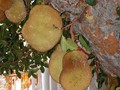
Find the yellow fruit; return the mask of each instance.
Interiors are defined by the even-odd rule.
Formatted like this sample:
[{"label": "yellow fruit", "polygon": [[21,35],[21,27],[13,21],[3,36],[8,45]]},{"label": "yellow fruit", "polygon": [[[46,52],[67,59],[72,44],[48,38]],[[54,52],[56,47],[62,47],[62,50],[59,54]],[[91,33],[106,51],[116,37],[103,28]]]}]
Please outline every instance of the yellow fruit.
[{"label": "yellow fruit", "polygon": [[0,22],[5,19],[5,12],[4,11],[0,9]]},{"label": "yellow fruit", "polygon": [[23,0],[14,0],[14,2],[11,7],[11,8],[5,11],[6,16],[11,22],[16,23],[20,23],[26,16],[26,10]]},{"label": "yellow fruit", "polygon": [[13,0],[0,0],[0,9],[4,11],[10,8],[13,2]]},{"label": "yellow fruit", "polygon": [[62,34],[62,29],[61,31],[62,25],[62,20],[58,12],[51,7],[47,5],[36,5],[35,8],[34,6],[30,12],[29,18],[23,27],[22,32],[22,34],[25,40],[35,49],[41,52],[45,52],[49,50],[55,46],[58,42],[59,41]]},{"label": "yellow fruit", "polygon": [[61,46],[59,45],[58,45],[55,50],[52,54],[50,58],[49,69],[50,74],[53,79],[54,80],[58,83],[59,83],[59,79],[62,69],[62,61],[63,57],[65,54],[62,50]]},{"label": "yellow fruit", "polygon": [[60,76],[60,82],[62,86],[64,89],[65,90],[83,90],[87,89],[87,88],[89,85],[91,81],[92,77],[92,73],[87,59],[84,53],[80,51],[70,51],[72,52],[68,52],[67,55],[66,53],[63,59],[63,69]]}]

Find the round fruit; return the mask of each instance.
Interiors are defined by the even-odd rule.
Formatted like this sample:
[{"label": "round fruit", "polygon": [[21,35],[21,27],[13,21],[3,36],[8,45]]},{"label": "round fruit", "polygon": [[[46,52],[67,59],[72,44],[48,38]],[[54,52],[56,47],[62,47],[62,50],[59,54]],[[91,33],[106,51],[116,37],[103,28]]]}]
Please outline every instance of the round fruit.
[{"label": "round fruit", "polygon": [[23,0],[15,0],[11,7],[12,8],[10,8],[7,10],[5,12],[6,17],[12,22],[15,23],[20,23],[26,16],[26,8],[24,4]]},{"label": "round fruit", "polygon": [[65,55],[63,58],[63,69],[60,76],[60,82],[62,86],[64,89],[65,90],[86,90],[86,89],[89,85],[91,81],[92,77],[92,73],[87,59],[84,53],[80,51],[73,51],[69,52],[66,54]]},{"label": "round fruit", "polygon": [[50,74],[53,79],[54,80],[58,83],[59,83],[59,79],[62,69],[62,61],[63,57],[65,54],[62,50],[61,46],[59,44],[56,48],[56,49],[52,54],[50,58],[49,69]]},{"label": "round fruit", "polygon": [[51,7],[47,5],[36,5],[35,8],[34,6],[30,12],[29,18],[25,24],[24,25],[22,30],[22,34],[25,40],[35,49],[41,52],[45,52],[49,50],[55,46],[58,42],[59,41],[62,34],[62,29],[61,31],[62,25],[62,20],[58,12]]},{"label": "round fruit", "polygon": [[13,2],[13,0],[0,0],[0,9],[4,11],[10,8]]}]

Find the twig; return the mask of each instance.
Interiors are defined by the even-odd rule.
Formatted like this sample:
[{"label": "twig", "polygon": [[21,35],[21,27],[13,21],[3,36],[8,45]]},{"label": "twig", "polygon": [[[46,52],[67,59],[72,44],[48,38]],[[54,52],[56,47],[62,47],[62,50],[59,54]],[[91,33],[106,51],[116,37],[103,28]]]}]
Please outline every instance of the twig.
[{"label": "twig", "polygon": [[66,30],[66,28],[68,28],[78,21],[81,22],[86,11],[88,7],[89,6],[86,6],[82,13],[76,18],[74,18],[72,22],[61,29]]},{"label": "twig", "polygon": [[73,31],[73,26],[70,27],[70,32],[71,38],[74,42],[75,38]]},{"label": "twig", "polygon": [[68,28],[73,25],[73,24],[79,20],[79,18],[75,18],[72,22],[64,27],[63,26],[63,30],[67,30],[65,29]]}]

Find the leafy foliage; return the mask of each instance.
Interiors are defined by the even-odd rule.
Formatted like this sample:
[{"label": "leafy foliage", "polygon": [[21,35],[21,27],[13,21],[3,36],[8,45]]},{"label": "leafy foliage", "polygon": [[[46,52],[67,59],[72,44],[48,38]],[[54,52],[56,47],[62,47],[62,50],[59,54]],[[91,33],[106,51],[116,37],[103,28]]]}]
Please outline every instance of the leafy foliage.
[{"label": "leafy foliage", "polygon": [[[0,74],[6,75],[8,74],[15,73],[19,76],[17,77],[21,77],[20,71],[21,72],[28,72],[30,77],[31,76],[36,77],[35,73],[40,69],[43,73],[44,71],[44,67],[46,67],[48,66],[47,61],[50,56],[52,52],[52,50],[49,51],[44,53],[41,53],[32,49],[22,37],[21,32],[21,30],[24,24],[28,18],[29,12],[27,16],[20,24],[15,24],[11,22],[8,20],[7,19],[0,23]],[[26,8],[30,8],[39,3],[44,2],[40,0],[32,0],[32,1],[26,4]],[[29,3],[29,5],[31,6],[27,7]],[[37,70],[36,68],[37,66]]]}]

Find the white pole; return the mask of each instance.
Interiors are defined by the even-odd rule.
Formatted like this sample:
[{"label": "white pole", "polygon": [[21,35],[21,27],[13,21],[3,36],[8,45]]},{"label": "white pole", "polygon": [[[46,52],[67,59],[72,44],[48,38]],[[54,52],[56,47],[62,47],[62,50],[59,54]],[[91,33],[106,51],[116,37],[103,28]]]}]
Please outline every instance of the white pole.
[{"label": "white pole", "polygon": [[48,68],[45,68],[45,72],[43,73],[42,74],[42,90],[49,90],[49,73]]},{"label": "white pole", "polygon": [[21,79],[18,78],[16,81],[16,89],[14,90],[21,90]]},{"label": "white pole", "polygon": [[51,77],[50,75],[50,90],[57,90],[57,84]]},{"label": "white pole", "polygon": [[38,86],[38,90],[42,90],[42,77],[40,69],[38,72],[38,85],[37,88]]},{"label": "white pole", "polygon": [[33,76],[32,78],[32,90],[35,90],[35,86],[36,80]]}]

